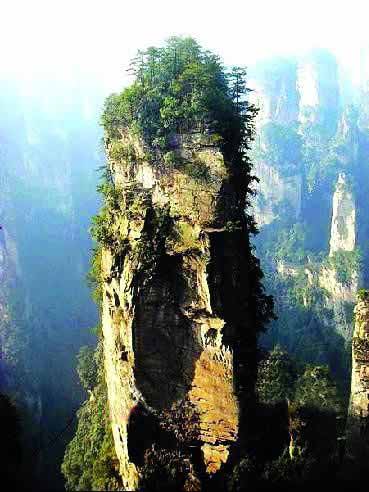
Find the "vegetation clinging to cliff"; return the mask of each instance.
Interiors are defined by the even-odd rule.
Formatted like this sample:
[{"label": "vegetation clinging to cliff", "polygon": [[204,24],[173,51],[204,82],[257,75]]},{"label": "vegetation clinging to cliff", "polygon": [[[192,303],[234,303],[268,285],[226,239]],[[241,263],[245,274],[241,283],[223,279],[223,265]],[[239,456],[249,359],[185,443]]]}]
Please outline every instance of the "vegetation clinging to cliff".
[{"label": "vegetation clinging to cliff", "polygon": [[162,150],[170,150],[174,135],[196,130],[200,131],[209,130],[225,143],[238,137],[244,145],[253,132],[253,126],[250,117],[257,110],[247,103],[244,96],[247,91],[245,84],[245,71],[237,66],[227,73],[218,57],[200,47],[196,41],[190,38],[179,38],[175,37],[170,39],[163,48],[152,47],[145,51],[140,51],[130,65],[136,80],[120,94],[113,94],[106,101],[102,121],[106,134],[109,138],[119,137],[119,129],[126,128],[137,131],[151,148]]},{"label": "vegetation clinging to cliff", "polygon": [[335,270],[337,279],[341,284],[349,284],[353,279],[354,275],[357,275],[360,270],[361,266],[362,258],[360,250],[357,247],[355,250],[351,251],[338,250],[331,255],[326,261],[327,266]]},{"label": "vegetation clinging to cliff", "polygon": [[112,433],[107,406],[107,391],[103,373],[102,354],[102,348],[100,345],[95,351],[83,346],[78,357],[78,365],[77,370],[82,384],[90,393],[89,399],[85,401],[77,413],[78,424],[75,436],[67,446],[62,466],[62,472],[66,480],[66,490],[121,490],[121,485],[117,467],[117,461],[115,453]]},{"label": "vegetation clinging to cliff", "polygon": [[[143,301],[148,292],[144,289],[153,271],[159,279],[163,274],[169,287],[161,297],[169,298],[177,310],[178,276],[168,275],[166,270],[179,267],[178,258],[191,255],[194,260],[209,264],[207,270],[209,289],[214,300],[214,310],[231,327],[226,333],[227,341],[234,349],[235,385],[240,405],[246,406],[254,388],[253,360],[248,364],[243,364],[244,359],[256,351],[256,337],[272,314],[272,299],[265,295],[261,284],[262,272],[249,244],[249,232],[254,231],[253,219],[244,215],[252,179],[247,151],[253,135],[253,116],[256,110],[246,102],[245,72],[237,67],[227,73],[218,58],[202,49],[193,39],[173,38],[161,49],[151,48],[137,57],[132,66],[136,80],[120,94],[108,98],[102,119],[108,153],[107,173],[99,190],[104,196],[104,204],[99,214],[93,221],[92,234],[98,245],[94,256],[90,278],[97,300],[101,299],[101,249],[108,249],[112,254],[118,277],[130,262]],[[188,187],[181,197],[185,202],[187,193],[195,205],[193,217],[196,227],[187,219],[188,208],[173,213],[170,206],[158,204],[152,199],[150,187],[142,187],[136,175],[143,168],[158,181],[179,176]],[[83,481],[94,475],[90,453],[84,438],[86,425],[95,425],[87,411],[94,402],[90,400],[80,411],[79,427],[74,443],[69,446],[64,467],[70,477],[70,484],[84,485]],[[144,466],[150,487],[157,469],[168,468],[161,480],[171,483],[172,465],[176,463],[176,453],[165,452],[167,445],[156,437],[158,452],[136,446],[138,439],[128,439],[128,452],[137,466]],[[200,188],[216,202],[213,215],[197,193]],[[180,462],[184,463],[184,456],[191,458],[193,445],[186,442],[179,445]],[[196,216],[196,205],[203,206],[205,219],[215,226],[210,228]],[[188,418],[177,414],[173,421],[186,422],[184,435],[189,438]],[[88,362],[83,377],[91,391],[91,376]],[[132,240],[135,221],[143,225],[140,235]],[[181,439],[181,425],[172,431],[178,443]],[[210,240],[204,254],[203,238],[207,234]],[[141,299],[133,298],[138,312],[140,308]],[[171,417],[165,414],[162,420],[170,425]],[[87,475],[82,465],[85,459],[89,470]],[[131,421],[130,434],[134,436],[134,427]],[[96,443],[97,457],[102,448]],[[112,180],[109,171],[116,172]],[[253,328],[246,329],[246,322]],[[92,394],[97,396],[98,387]],[[179,481],[182,472],[179,466]],[[182,221],[177,219],[183,213]]]}]

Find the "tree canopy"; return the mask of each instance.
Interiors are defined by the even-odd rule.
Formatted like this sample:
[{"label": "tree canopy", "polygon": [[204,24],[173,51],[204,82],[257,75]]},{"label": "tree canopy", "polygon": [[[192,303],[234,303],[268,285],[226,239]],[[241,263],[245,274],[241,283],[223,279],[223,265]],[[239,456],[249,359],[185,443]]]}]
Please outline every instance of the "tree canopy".
[{"label": "tree canopy", "polygon": [[168,150],[174,134],[186,132],[206,130],[218,135],[224,142],[246,143],[253,131],[252,118],[255,108],[247,103],[245,96],[248,90],[245,83],[245,70],[237,66],[227,71],[217,56],[204,49],[192,38],[173,37],[161,48],[152,47],[138,53],[131,63],[130,71],[134,77],[134,82],[121,93],[112,95],[106,100],[102,123],[107,134],[111,137],[119,136],[119,129],[129,128],[137,131],[151,147]]}]

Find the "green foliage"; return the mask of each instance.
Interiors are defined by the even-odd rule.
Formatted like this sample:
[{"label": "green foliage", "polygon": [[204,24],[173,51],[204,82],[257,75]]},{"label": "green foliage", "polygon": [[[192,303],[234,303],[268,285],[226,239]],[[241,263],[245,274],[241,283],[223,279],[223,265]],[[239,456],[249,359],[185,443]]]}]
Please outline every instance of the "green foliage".
[{"label": "green foliage", "polygon": [[258,367],[256,390],[259,397],[257,436],[256,460],[259,470],[259,483],[266,483],[270,485],[274,483],[301,483],[322,473],[334,461],[337,447],[337,417],[344,412],[344,406],[338,390],[326,366],[307,365],[290,358],[286,352],[278,347],[269,353],[265,354]]},{"label": "green foliage", "polygon": [[172,37],[163,48],[151,48],[140,52],[130,65],[135,78],[134,83],[120,94],[114,94],[106,100],[102,121],[105,131],[109,137],[116,138],[125,128],[139,133],[152,151],[170,151],[174,135],[194,131],[208,131],[214,134],[217,140],[227,143],[237,141],[241,144],[243,140],[251,138],[253,131],[252,116],[256,110],[245,101],[245,71],[237,67],[227,74],[218,57],[203,49],[191,38]]},{"label": "green foliage", "polygon": [[123,143],[120,139],[112,139],[111,145],[109,149],[109,157],[116,162],[122,162],[120,163],[129,162],[136,162],[138,158],[137,157],[134,146],[126,142]]},{"label": "green foliage", "polygon": [[199,161],[188,161],[183,167],[184,172],[189,176],[195,181],[202,184],[208,184],[213,183],[214,179],[208,166],[203,163]]},{"label": "green foliage", "polygon": [[302,264],[306,259],[308,253],[305,248],[305,240],[306,230],[303,224],[299,223],[294,223],[290,229],[282,229],[279,234],[273,250],[275,259],[281,261]]},{"label": "green foliage", "polygon": [[120,210],[120,207],[124,198],[121,189],[117,188],[108,178],[104,177],[103,181],[97,188],[98,192],[102,194],[104,198],[104,204],[97,215],[92,217],[92,224],[90,228],[90,232],[93,239],[99,244],[104,246],[111,247],[114,245],[116,239],[113,231],[114,213]]},{"label": "green foliage", "polygon": [[301,477],[302,469],[307,465],[300,456],[292,461],[286,448],[283,453],[276,459],[266,464],[261,478],[269,485],[287,484],[301,481]]},{"label": "green foliage", "polygon": [[[108,413],[107,391],[102,371],[102,352],[100,348],[95,356],[96,364],[100,367],[98,375],[98,381],[89,399],[85,402],[77,413],[78,423],[76,434],[67,447],[61,469],[66,481],[66,490],[121,490],[121,486],[114,447],[110,421]],[[96,376],[90,368],[86,372],[85,361],[84,368],[81,372],[81,365],[78,373],[82,372],[82,383],[89,387]],[[91,353],[84,352],[83,358],[91,357]]]},{"label": "green foliage", "polygon": [[92,218],[92,222],[91,233],[94,238],[104,245],[112,245],[114,241],[114,236],[112,233],[112,216],[107,208],[102,208],[99,213]]},{"label": "green foliage", "polygon": [[208,165],[207,165],[199,159],[192,158],[191,160],[187,160],[183,158],[179,152],[169,151],[164,154],[163,158],[167,168],[172,169],[177,169],[183,172],[193,179],[196,182],[205,185],[214,183],[216,179],[211,172],[211,170]]},{"label": "green foliage", "polygon": [[332,379],[328,367],[324,366],[312,366],[308,365],[296,382],[296,390],[294,400],[299,406],[308,406],[331,411],[338,412],[343,409],[342,402],[339,396],[336,385]]},{"label": "green foliage", "polygon": [[95,349],[87,346],[82,346],[77,356],[77,372],[82,385],[85,390],[91,390],[97,385],[98,373],[98,365],[99,361]]},{"label": "green foliage", "polygon": [[269,486],[277,486],[279,485],[287,487],[304,487],[307,483],[315,482],[319,479],[322,483],[325,478],[329,478],[333,481],[335,472],[337,471],[332,459],[322,462],[314,456],[303,453],[291,459],[288,449],[284,449],[286,450],[276,459],[267,463],[262,473],[262,481]]},{"label": "green foliage", "polygon": [[198,232],[194,229],[193,225],[184,221],[174,223],[169,236],[166,240],[166,247],[175,252],[180,252],[183,254],[191,254],[195,251],[198,251],[201,247],[201,243],[198,236]]},{"label": "green foliage", "polygon": [[94,301],[100,306],[102,299],[102,284],[103,282],[101,270],[102,252],[102,248],[99,244],[93,251],[91,258],[90,265],[90,269],[87,275],[87,281],[92,294]]},{"label": "green foliage", "polygon": [[[323,188],[327,194],[332,192],[340,172],[344,172],[349,178],[352,174],[355,163],[355,157],[352,142],[349,136],[337,133],[335,136],[328,136],[327,131],[323,124],[306,124],[301,129],[303,142],[302,151],[303,163],[305,168],[308,188],[309,193],[319,192]],[[348,112],[347,117],[347,122],[352,124],[352,112]]]},{"label": "green foliage", "polygon": [[256,389],[258,396],[261,402],[275,403],[292,398],[295,389],[296,375],[296,369],[295,365],[287,353],[277,346],[259,363]]},{"label": "green foliage", "polygon": [[348,251],[340,250],[333,253],[327,260],[327,266],[335,270],[337,280],[342,284],[347,285],[351,283],[354,274],[356,274],[360,271],[362,260],[361,251],[357,248],[353,251]]},{"label": "green foliage", "polygon": [[3,486],[16,486],[17,488],[22,484],[18,483],[22,457],[21,444],[21,429],[19,415],[15,404],[5,395],[0,393],[0,427],[3,451],[1,462],[1,478]]},{"label": "green foliage", "polygon": [[358,300],[363,301],[368,301],[369,299],[369,290],[362,288],[361,290],[360,288],[357,294]]},{"label": "green foliage", "polygon": [[171,168],[174,168],[180,159],[180,157],[176,152],[172,151],[169,151],[164,154],[164,161],[167,166]]},{"label": "green foliage", "polygon": [[258,368],[258,373],[256,389],[260,402],[265,403],[276,403],[287,399],[298,406],[305,406],[314,407],[321,410],[328,410],[339,412],[342,408],[342,402],[337,388],[332,378],[329,370],[327,366],[321,366],[305,365],[290,358],[287,352],[277,346],[260,361]]},{"label": "green foliage", "polygon": [[[199,422],[197,410],[190,402],[185,400],[180,402],[169,409],[162,410],[155,417],[136,413],[130,421],[128,448],[131,459],[139,468],[140,480],[139,489],[148,491],[165,490],[199,490],[199,481],[193,465],[191,448],[199,444]],[[145,440],[148,434],[152,436]]]},{"label": "green foliage", "polygon": [[189,483],[189,477],[191,477],[192,467],[189,459],[181,454],[178,450],[164,449],[157,449],[154,447],[145,453],[144,464],[141,471],[142,476],[140,484],[140,489],[144,491],[159,491],[190,490],[197,490],[191,488]]},{"label": "green foliage", "polygon": [[260,472],[254,458],[248,455],[246,455],[240,459],[239,463],[235,466],[227,481],[226,486],[226,490],[230,492],[242,492],[250,487],[254,486],[260,478]]}]

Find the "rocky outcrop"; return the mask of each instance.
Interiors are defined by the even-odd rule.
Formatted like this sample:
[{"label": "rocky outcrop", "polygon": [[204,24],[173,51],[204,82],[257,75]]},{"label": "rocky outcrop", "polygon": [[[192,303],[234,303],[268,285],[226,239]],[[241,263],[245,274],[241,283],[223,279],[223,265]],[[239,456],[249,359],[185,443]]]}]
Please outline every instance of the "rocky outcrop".
[{"label": "rocky outcrop", "polygon": [[[347,341],[351,340],[353,329],[351,317],[348,313],[348,306],[352,306],[356,299],[356,294],[358,290],[361,280],[359,271],[353,267],[348,268],[350,261],[341,255],[353,254],[356,246],[356,208],[355,199],[352,190],[344,173],[340,173],[337,181],[332,203],[332,212],[329,259],[333,257],[334,261],[328,259],[322,267],[319,276],[319,285],[323,289],[330,295],[326,297],[326,304],[333,312],[335,326],[335,330]],[[344,269],[344,280],[340,277],[339,271]]]},{"label": "rocky outcrop", "polygon": [[269,121],[274,121],[279,124],[289,124],[297,121],[299,112],[299,94],[297,90],[297,74],[296,65],[293,61],[280,59],[276,61],[266,62],[258,66],[251,68],[250,73],[249,85],[253,89],[250,100],[254,102],[260,109],[258,121],[258,125],[262,125]]},{"label": "rocky outcrop", "polygon": [[298,66],[297,75],[297,85],[300,99],[299,110],[299,121],[303,124],[307,122],[323,124],[330,128],[332,136],[336,129],[340,106],[340,98],[339,83],[337,63],[334,57],[330,53],[318,50],[308,55],[305,60],[301,61]]},{"label": "rocky outcrop", "polygon": [[282,176],[276,168],[262,161],[258,161],[254,168],[254,172],[259,181],[255,187],[257,193],[254,200],[253,207],[253,211],[255,219],[259,227],[272,223],[276,219],[280,217],[285,212],[286,206],[296,221],[301,214],[302,202],[303,182],[302,175]]},{"label": "rocky outcrop", "polygon": [[344,173],[340,173],[337,182],[333,197],[332,210],[332,216],[330,242],[330,256],[336,252],[341,250],[348,251],[352,251],[355,249],[356,241],[356,210],[355,201],[352,190]]},{"label": "rocky outcrop", "polygon": [[350,303],[354,302],[356,297],[356,293],[358,289],[359,283],[359,277],[357,272],[352,273],[351,277],[349,281],[344,283],[340,282],[337,276],[337,272],[334,267],[329,266],[327,267],[323,266],[320,272],[319,279],[319,283],[321,287],[331,294],[333,302],[346,302]]},{"label": "rocky outcrop", "polygon": [[368,291],[360,291],[358,303],[355,308],[355,325],[352,343],[352,367],[351,390],[347,430],[348,436],[347,449],[349,456],[356,458],[361,458],[367,460],[369,456],[369,349],[369,298]]},{"label": "rocky outcrop", "polygon": [[[122,131],[120,140],[108,143],[107,150],[115,203],[110,208],[110,246],[102,249],[103,296],[102,313],[106,379],[114,440],[124,486],[131,491],[138,488],[144,454],[152,445],[163,446],[157,426],[167,432],[174,428],[175,441],[179,440],[178,426],[184,427],[193,469],[212,475],[227,461],[232,445],[238,439],[240,418],[239,396],[250,386],[245,375],[239,388],[235,374],[243,370],[237,342],[240,326],[244,321],[242,296],[247,292],[247,239],[242,210],[238,205],[239,176],[235,182],[236,170],[206,135],[196,134],[178,136],[174,151],[152,160],[137,137]],[[255,340],[252,327],[245,329],[249,331],[250,368]],[[201,174],[192,172],[194,163]]]}]

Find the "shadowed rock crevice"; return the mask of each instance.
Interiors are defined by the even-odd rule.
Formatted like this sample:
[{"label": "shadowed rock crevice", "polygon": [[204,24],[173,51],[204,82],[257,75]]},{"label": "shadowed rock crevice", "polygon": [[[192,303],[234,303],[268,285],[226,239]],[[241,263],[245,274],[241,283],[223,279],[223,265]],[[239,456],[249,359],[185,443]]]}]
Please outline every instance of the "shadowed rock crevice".
[{"label": "shadowed rock crevice", "polygon": [[161,258],[156,272],[151,280],[141,292],[137,301],[134,321],[132,326],[133,336],[133,348],[135,356],[135,366],[134,373],[137,387],[148,404],[159,410],[170,407],[174,402],[183,398],[189,389],[193,380],[196,361],[200,356],[202,350],[199,340],[199,333],[188,318],[182,312],[180,308],[185,292],[185,284],[182,273],[182,258],[166,255]]}]

